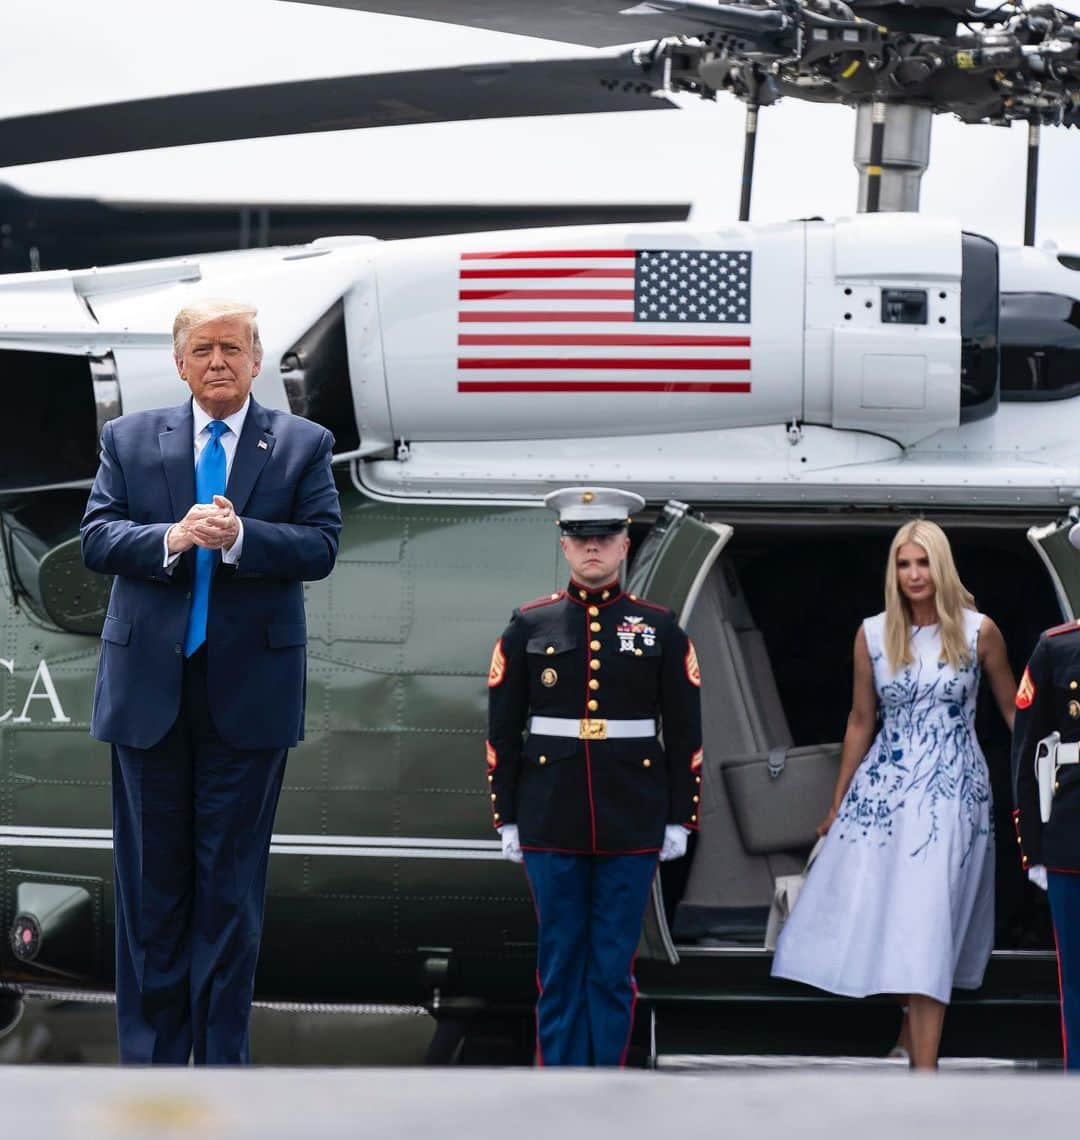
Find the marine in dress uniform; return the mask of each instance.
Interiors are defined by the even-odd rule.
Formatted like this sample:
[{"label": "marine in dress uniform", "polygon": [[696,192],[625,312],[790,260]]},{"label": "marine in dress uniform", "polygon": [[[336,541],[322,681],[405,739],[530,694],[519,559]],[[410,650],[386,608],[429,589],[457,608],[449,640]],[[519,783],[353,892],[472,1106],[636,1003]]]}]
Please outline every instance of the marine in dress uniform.
[{"label": "marine in dress uniform", "polygon": [[[700,675],[693,645],[671,611],[622,591],[617,574],[627,548],[628,513],[645,505],[641,497],[609,488],[573,488],[552,493],[544,501],[558,513],[567,562],[586,567],[565,589],[519,607],[494,648],[489,677],[488,777],[493,815],[507,858],[524,862],[538,916],[537,1050],[541,1065],[621,1065],[625,1060],[636,996],[633,961],[658,860],[684,855],[689,831],[696,829],[701,786]],[[589,544],[603,547],[610,574],[586,559]]]},{"label": "marine in dress uniform", "polygon": [[[1015,808],[1014,817],[1022,862],[1031,879],[1048,891],[1059,965],[1065,1068],[1080,1069],[1080,764],[1067,762],[1058,767],[1049,820],[1042,822],[1034,760],[1040,740],[1057,730],[1064,745],[1080,743],[1080,622],[1073,621],[1046,631],[1041,637],[1026,668],[1017,694],[1012,757],[1012,770]],[[1069,537],[1074,546],[1080,546],[1080,527],[1075,527]],[[1075,759],[1076,750],[1065,749],[1059,759]]]}]

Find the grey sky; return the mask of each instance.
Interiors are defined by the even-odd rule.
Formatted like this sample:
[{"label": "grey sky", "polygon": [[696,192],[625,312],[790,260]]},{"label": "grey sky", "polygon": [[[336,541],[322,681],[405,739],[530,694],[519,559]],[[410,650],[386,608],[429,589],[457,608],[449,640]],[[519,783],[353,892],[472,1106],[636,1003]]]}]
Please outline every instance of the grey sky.
[{"label": "grey sky", "polygon": [[[4,169],[0,178],[28,192],[132,199],[422,202],[619,201],[692,201],[698,218],[723,222],[736,215],[741,159],[743,109],[733,99],[707,105],[694,99],[677,112],[579,116],[391,128],[205,146]],[[5,0],[6,60],[0,76],[0,111],[6,115],[117,99],[285,79],[506,59],[588,54],[589,49],[442,25],[262,0],[105,0]],[[854,111],[787,101],[762,113],[753,218],[762,221],[852,213],[857,182],[851,156]],[[931,167],[923,182],[923,208],[1010,244],[1021,240],[1026,133],[1023,128],[966,127],[949,117],[935,118]],[[1076,195],[1080,179],[1080,131],[1046,130],[1040,179],[1039,239],[1080,250]]]}]

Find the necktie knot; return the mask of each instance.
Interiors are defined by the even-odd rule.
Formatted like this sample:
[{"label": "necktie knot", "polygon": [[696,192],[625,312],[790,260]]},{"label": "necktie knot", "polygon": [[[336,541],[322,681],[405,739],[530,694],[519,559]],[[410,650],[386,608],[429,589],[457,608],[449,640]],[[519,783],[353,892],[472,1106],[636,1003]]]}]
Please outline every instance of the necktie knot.
[{"label": "necktie knot", "polygon": [[228,425],[222,420],[211,420],[208,425],[208,429],[211,435],[212,441],[219,441],[222,435],[226,432],[230,430]]}]

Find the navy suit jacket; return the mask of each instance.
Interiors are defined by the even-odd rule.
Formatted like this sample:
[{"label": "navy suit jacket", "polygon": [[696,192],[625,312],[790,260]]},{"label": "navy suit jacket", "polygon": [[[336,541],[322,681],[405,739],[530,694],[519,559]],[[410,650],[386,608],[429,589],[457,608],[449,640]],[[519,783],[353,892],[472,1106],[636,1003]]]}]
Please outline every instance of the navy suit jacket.
[{"label": "navy suit jacket", "polygon": [[[239,749],[289,748],[303,737],[307,637],[302,582],[328,577],[335,562],[341,525],[340,505],[330,466],[333,438],[325,428],[299,417],[262,407],[251,399],[225,490],[245,528],[241,556],[235,568],[217,561],[210,594],[206,644],[210,707],[217,731],[228,744]],[[164,567],[164,533],[196,502],[191,400],[178,407],[127,414],[106,424],[102,434],[100,464],[81,527],[83,560],[91,570],[115,576],[103,632],[90,732],[96,739],[145,750],[159,742],[175,722],[180,708],[184,639],[194,580],[195,549],[184,553],[169,573]]]}]

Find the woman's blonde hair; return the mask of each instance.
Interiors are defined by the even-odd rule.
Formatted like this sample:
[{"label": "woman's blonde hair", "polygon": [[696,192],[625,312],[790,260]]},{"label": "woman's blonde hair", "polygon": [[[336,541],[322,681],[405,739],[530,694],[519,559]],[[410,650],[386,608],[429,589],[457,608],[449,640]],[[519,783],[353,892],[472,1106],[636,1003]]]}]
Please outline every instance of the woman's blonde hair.
[{"label": "woman's blonde hair", "polygon": [[947,536],[938,525],[928,520],[916,519],[905,524],[895,534],[890,547],[886,571],[884,647],[889,664],[894,672],[912,663],[911,632],[913,617],[910,604],[900,587],[896,563],[899,550],[907,543],[917,544],[928,554],[930,576],[935,588],[935,602],[942,646],[940,660],[956,668],[969,665],[971,657],[964,626],[964,610],[975,610],[975,600],[960,580]]}]

